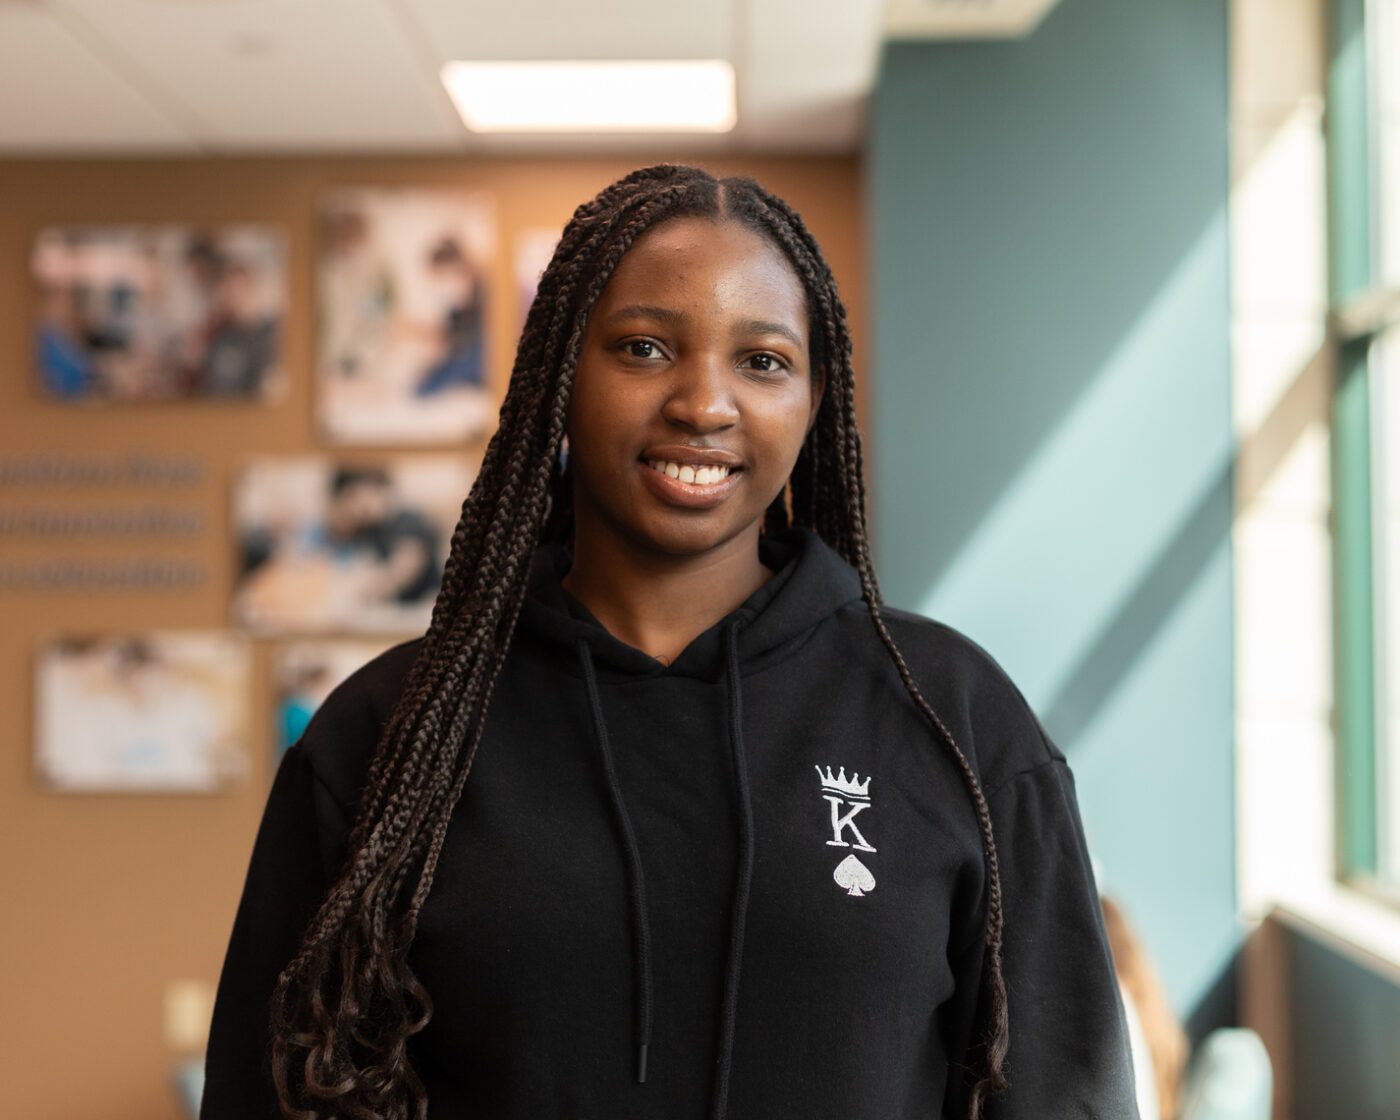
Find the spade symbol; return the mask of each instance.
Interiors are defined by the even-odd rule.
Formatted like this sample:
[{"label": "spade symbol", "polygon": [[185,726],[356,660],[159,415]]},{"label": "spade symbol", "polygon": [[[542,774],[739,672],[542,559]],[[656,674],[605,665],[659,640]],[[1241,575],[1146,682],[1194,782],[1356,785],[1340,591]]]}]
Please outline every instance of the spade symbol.
[{"label": "spade symbol", "polygon": [[853,855],[848,855],[835,869],[833,877],[837,884],[846,889],[849,895],[861,896],[874,888],[876,881],[872,873]]}]

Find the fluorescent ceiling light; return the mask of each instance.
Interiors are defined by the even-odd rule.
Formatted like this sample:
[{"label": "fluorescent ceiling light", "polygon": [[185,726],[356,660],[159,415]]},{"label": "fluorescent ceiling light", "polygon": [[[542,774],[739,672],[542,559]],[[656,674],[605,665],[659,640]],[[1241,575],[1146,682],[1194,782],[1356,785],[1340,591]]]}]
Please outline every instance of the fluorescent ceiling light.
[{"label": "fluorescent ceiling light", "polygon": [[447,62],[440,76],[466,127],[477,132],[726,132],[736,123],[734,73],[731,64],[722,60],[675,61]]}]

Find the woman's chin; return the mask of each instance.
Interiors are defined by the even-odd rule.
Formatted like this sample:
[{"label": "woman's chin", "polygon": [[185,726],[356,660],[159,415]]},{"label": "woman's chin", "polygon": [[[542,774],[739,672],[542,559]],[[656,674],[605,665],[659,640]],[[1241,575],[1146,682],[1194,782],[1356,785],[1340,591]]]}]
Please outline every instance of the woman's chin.
[{"label": "woman's chin", "polygon": [[653,551],[679,558],[700,556],[720,550],[744,534],[747,524],[757,524],[757,518],[738,522],[727,516],[719,516],[717,511],[687,511],[681,514],[670,514],[658,517],[636,526],[635,538],[644,543]]}]

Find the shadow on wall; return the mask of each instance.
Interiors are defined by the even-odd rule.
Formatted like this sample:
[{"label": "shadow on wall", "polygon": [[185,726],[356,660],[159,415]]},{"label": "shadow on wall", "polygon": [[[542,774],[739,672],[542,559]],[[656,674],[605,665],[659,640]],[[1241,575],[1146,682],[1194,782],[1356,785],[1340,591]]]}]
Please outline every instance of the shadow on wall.
[{"label": "shadow on wall", "polygon": [[877,556],[887,597],[963,629],[1003,664],[1073,761],[1089,842],[1104,865],[1104,887],[1123,897],[1158,958],[1173,1002],[1201,1035],[1234,1014],[1210,995],[1238,949],[1233,868],[1233,627],[1231,529],[1236,481],[1229,383],[1227,16],[1225,0],[1161,6],[1142,0],[1064,0],[1032,37],[1009,43],[891,44],[875,95],[870,166],[878,383],[874,395]]}]

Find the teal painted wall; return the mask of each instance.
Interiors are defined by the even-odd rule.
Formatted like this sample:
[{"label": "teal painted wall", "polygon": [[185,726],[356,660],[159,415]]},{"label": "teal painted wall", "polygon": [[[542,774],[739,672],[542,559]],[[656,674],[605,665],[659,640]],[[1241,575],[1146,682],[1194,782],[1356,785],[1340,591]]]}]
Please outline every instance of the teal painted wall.
[{"label": "teal painted wall", "polygon": [[874,362],[871,445],[877,566],[888,601],[947,621],[986,647],[1016,680],[1072,763],[1103,888],[1118,896],[1156,957],[1178,1012],[1201,1028],[1230,1017],[1232,963],[1239,938],[1235,915],[1233,800],[1232,437],[1229,386],[1227,16],[1225,0],[1064,0],[1032,36],[1015,42],[888,44],[873,99],[867,188],[873,259]]}]

